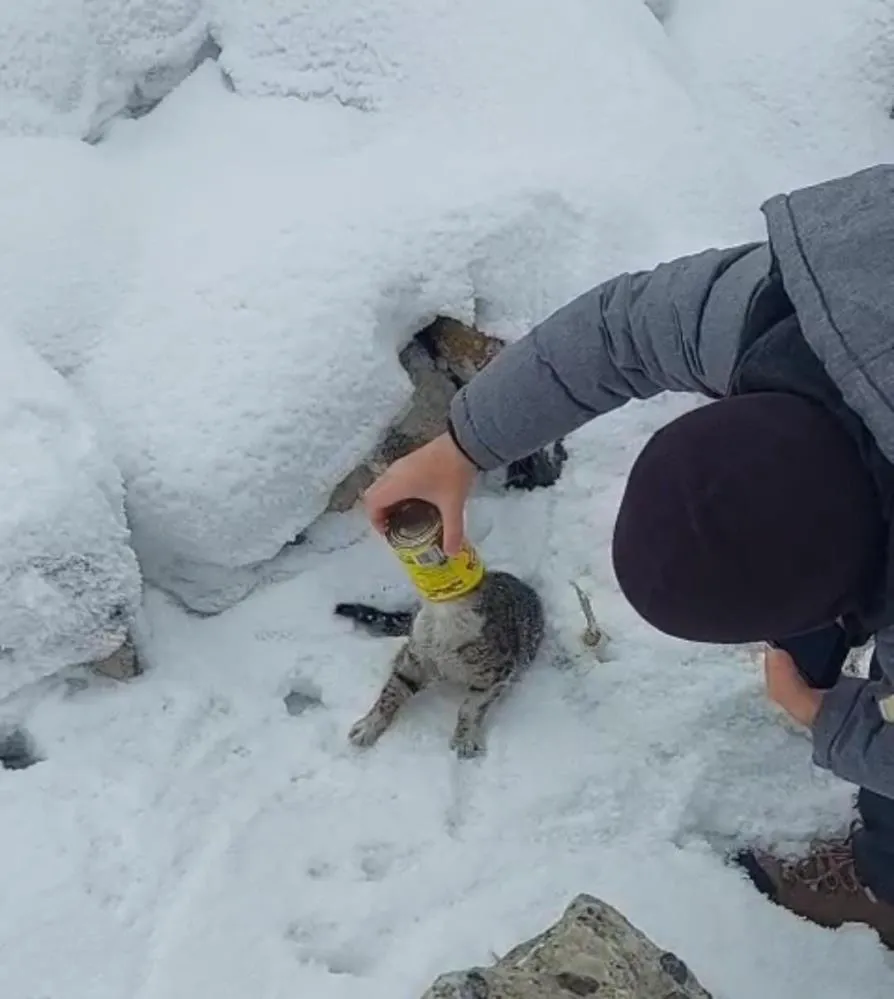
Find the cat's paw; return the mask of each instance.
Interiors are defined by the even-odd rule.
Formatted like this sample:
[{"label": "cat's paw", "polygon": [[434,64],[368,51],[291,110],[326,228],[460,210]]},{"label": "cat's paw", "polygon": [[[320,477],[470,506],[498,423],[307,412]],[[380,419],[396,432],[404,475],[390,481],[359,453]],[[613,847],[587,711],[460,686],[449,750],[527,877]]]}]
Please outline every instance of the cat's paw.
[{"label": "cat's paw", "polygon": [[380,737],[387,727],[387,723],[379,716],[375,714],[369,714],[357,721],[349,730],[348,739],[354,745],[361,748],[372,746]]},{"label": "cat's paw", "polygon": [[483,737],[480,733],[460,732],[455,732],[450,741],[450,747],[456,754],[459,759],[471,759],[485,755],[486,748]]}]

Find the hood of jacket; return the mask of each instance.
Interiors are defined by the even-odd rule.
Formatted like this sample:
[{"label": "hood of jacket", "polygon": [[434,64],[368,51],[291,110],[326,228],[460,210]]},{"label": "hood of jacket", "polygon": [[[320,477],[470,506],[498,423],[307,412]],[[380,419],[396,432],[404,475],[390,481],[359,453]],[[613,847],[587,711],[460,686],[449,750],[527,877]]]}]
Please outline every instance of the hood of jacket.
[{"label": "hood of jacket", "polygon": [[771,248],[777,260],[785,290],[795,307],[804,335],[851,410],[860,417],[888,461],[894,463],[894,166],[882,165],[774,197],[763,204]]}]

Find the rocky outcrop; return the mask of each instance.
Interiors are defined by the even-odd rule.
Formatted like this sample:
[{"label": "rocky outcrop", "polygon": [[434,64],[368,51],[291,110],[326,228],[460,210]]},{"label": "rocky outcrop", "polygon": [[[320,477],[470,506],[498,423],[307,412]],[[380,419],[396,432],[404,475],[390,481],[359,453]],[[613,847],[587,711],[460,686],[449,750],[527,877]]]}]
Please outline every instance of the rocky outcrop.
[{"label": "rocky outcrop", "polygon": [[445,974],[437,979],[421,999],[569,999],[591,996],[597,999],[712,999],[683,961],[671,952],[663,951],[612,907],[591,896],[583,894],[574,899],[558,922],[541,934],[515,948],[492,966]]},{"label": "rocky outcrop", "polygon": [[[354,505],[365,488],[390,464],[433,439],[444,431],[451,401],[455,393],[494,358],[505,345],[505,341],[450,318],[440,317],[416,335],[398,356],[415,389],[408,410],[387,430],[373,454],[339,483],[333,492],[327,510],[331,512],[344,512]],[[550,486],[559,479],[567,454],[559,441],[551,449],[544,449],[507,467],[505,487],[528,489]]]}]

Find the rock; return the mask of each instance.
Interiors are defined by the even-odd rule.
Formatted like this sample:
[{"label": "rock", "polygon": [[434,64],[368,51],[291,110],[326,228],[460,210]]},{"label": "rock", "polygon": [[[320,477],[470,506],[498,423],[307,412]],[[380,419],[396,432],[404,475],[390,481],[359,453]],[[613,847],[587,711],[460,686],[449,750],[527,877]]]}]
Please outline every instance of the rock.
[{"label": "rock", "polygon": [[473,376],[487,365],[506,345],[505,341],[447,317],[439,317],[431,325],[417,334],[416,340],[422,344],[441,369],[449,373],[458,387],[470,381]]},{"label": "rock", "polygon": [[351,509],[356,503],[364,491],[374,480],[375,476],[367,464],[362,464],[351,472],[336,486],[330,497],[326,512],[342,513]]},{"label": "rock", "polygon": [[[374,452],[360,465],[351,471],[333,490],[326,512],[345,512],[353,507],[363,492],[382,471],[395,461],[440,435],[445,429],[451,401],[456,392],[493,359],[505,345],[504,341],[452,319],[440,317],[414,337],[398,356],[414,387],[408,410],[389,427]],[[533,489],[551,486],[559,479],[567,454],[559,441],[551,449],[543,449],[507,467],[505,484],[507,488]]]},{"label": "rock", "polygon": [[572,999],[579,996],[593,996],[599,999],[712,999],[683,961],[673,953],[663,951],[612,907],[590,895],[582,894],[574,899],[558,922],[541,934],[513,949],[491,967],[480,967],[441,975],[421,999]]},{"label": "rock", "polygon": [[143,673],[143,668],[139,661],[133,642],[132,636],[128,633],[123,641],[114,652],[103,658],[90,663],[89,668],[96,673],[116,680],[123,681],[137,677]]}]

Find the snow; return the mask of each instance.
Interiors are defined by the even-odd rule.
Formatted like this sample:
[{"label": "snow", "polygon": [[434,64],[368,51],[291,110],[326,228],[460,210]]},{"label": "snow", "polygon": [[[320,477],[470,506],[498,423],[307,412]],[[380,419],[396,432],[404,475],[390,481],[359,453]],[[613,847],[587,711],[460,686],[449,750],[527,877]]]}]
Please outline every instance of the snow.
[{"label": "snow", "polygon": [[821,7],[809,0],[795,0],[782,6],[769,0],[674,0],[673,12],[666,22],[670,41],[679,54],[689,80],[716,115],[717,124],[736,147],[755,150],[749,165],[754,176],[761,177],[768,193],[846,173],[891,157],[892,66],[894,62],[894,6],[887,0],[846,0]]},{"label": "snow", "polygon": [[[0,727],[27,730],[42,762],[0,775],[4,815],[0,949],[8,999],[176,999],[197,994],[414,999],[441,970],[480,962],[544,927],[579,890],[603,896],[663,945],[679,952],[717,997],[882,996],[890,991],[890,964],[866,930],[820,931],[770,906],[723,860],[730,849],[754,842],[796,847],[848,824],[852,788],[810,767],[809,743],[764,704],[759,670],[747,651],[692,647],[651,633],[620,599],[608,561],[608,541],[626,470],[648,433],[694,399],[633,404],[578,432],[564,477],[553,489],[511,496],[484,481],[469,508],[473,538],[487,561],[529,577],[543,593],[572,668],[559,670],[546,654],[494,716],[487,758],[461,765],[446,748],[456,702],[438,691],[419,699],[372,751],[352,751],[345,732],[375,696],[394,644],[359,635],[330,613],[336,601],[363,599],[396,606],[411,595],[399,566],[357,513],[319,518],[330,490],[407,401],[411,388],[395,357],[401,344],[440,312],[512,338],[598,279],[709,245],[762,237],[758,201],[779,189],[889,157],[894,141],[886,90],[890,5],[877,0],[785,9],[695,0],[532,3],[290,0],[141,3],[43,0],[0,12],[0,340],[0,451],[5,459],[2,565],[45,565],[48,558],[88,552],[101,570],[84,593],[5,590],[0,619],[28,654],[2,664]],[[116,605],[140,599],[134,550],[146,582],[138,646],[148,671],[125,686],[68,671]],[[585,586],[611,639],[608,662],[589,659],[571,579]],[[277,554],[303,528],[308,543]]]},{"label": "snow", "polygon": [[[707,139],[696,110],[679,86],[654,84],[664,75],[657,25],[646,9],[619,2],[610,22],[573,0],[518,20],[470,3],[425,7],[385,0],[351,19],[352,4],[307,6],[295,24],[269,9],[286,42],[298,30],[326,67],[339,66],[340,45],[378,46],[383,72],[371,78],[353,57],[342,57],[350,80],[326,84],[339,102],[250,100],[229,91],[215,62],[208,61],[146,118],[112,124],[99,147],[82,149],[71,181],[83,196],[49,216],[39,198],[24,206],[8,185],[8,209],[18,223],[0,234],[0,251],[17,258],[21,244],[42,247],[50,235],[61,259],[49,296],[27,259],[10,267],[9,305],[26,336],[97,408],[127,484],[129,522],[145,576],[203,613],[229,607],[266,578],[266,563],[324,510],[333,486],[356,465],[409,398],[411,383],[397,362],[397,348],[440,313],[478,322],[512,338],[601,275],[680,251],[682,230],[689,248],[759,235],[759,215],[739,200],[748,180]],[[264,20],[244,26],[235,9],[219,28],[219,41],[280,37]],[[441,26],[475,39],[456,61],[439,57]],[[64,191],[68,168],[51,147],[45,151],[51,196]],[[282,59],[235,46],[254,55],[262,78],[292,79]],[[617,78],[616,50],[624,52],[625,89],[605,101]],[[343,107],[366,86],[363,106],[381,108],[377,115]],[[299,45],[288,64],[303,67],[309,57]],[[457,122],[445,143],[443,121]],[[649,128],[657,112],[668,127]],[[79,253],[70,245],[88,235]]]},{"label": "snow", "polygon": [[0,134],[23,135],[52,135],[94,139],[100,137],[107,122],[119,112],[140,113],[184,80],[199,54],[205,54],[208,38],[208,24],[203,0],[29,0],[28,5],[4,4],[0,11]]},{"label": "snow", "polygon": [[0,452],[3,456],[4,473],[0,488],[0,698],[67,665],[107,656],[121,644],[131,619],[136,616],[141,594],[139,570],[130,545],[123,504],[124,492],[119,471],[109,457],[70,386],[24,342],[0,328]]}]

